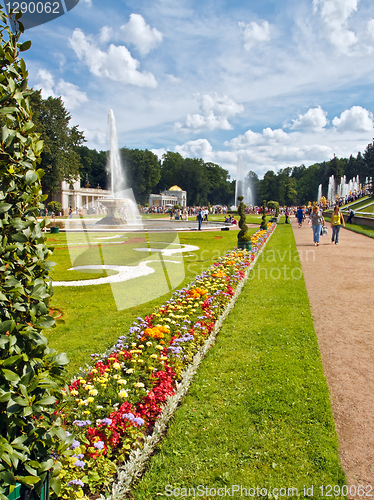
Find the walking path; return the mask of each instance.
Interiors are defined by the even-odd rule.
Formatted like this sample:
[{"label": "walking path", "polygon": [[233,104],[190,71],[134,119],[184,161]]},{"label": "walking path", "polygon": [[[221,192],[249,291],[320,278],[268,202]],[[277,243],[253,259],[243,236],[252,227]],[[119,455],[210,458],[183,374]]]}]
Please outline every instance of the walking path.
[{"label": "walking path", "polygon": [[302,262],[302,267],[321,353],[324,370],[330,390],[330,397],[337,430],[340,442],[340,454],[342,466],[347,475],[348,485],[364,486],[366,492],[348,497],[362,500],[374,495],[374,302],[374,240],[348,230],[341,229],[338,245],[332,244],[330,224],[328,224],[329,235],[321,238],[320,247],[314,247],[312,240],[312,230],[306,222],[299,230],[296,220],[292,218],[292,224],[297,246]]}]

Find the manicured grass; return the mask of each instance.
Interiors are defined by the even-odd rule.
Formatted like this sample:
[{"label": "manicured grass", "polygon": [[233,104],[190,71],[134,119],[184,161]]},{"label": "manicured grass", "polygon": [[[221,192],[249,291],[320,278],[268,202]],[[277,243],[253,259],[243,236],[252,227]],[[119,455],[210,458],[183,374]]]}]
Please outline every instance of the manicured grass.
[{"label": "manicured grass", "polygon": [[341,207],[343,209],[347,208],[351,208],[355,211],[359,210],[362,207],[366,205],[371,202],[374,202],[374,198],[372,197],[366,196],[368,197],[361,198],[355,202],[352,203],[352,202],[348,204]]},{"label": "manicured grass", "polygon": [[365,225],[351,224],[345,224],[345,229],[356,232],[360,234],[362,234],[371,238],[374,238],[374,228]]},{"label": "manicured grass", "polygon": [[[188,253],[183,257],[165,256],[163,260],[164,270],[159,263],[148,264],[156,269],[156,273],[143,277],[134,279],[113,287],[107,284],[78,287],[55,287],[50,307],[55,310],[55,314],[63,313],[56,319],[57,327],[46,332],[51,347],[60,352],[66,352],[70,360],[68,368],[68,380],[90,359],[90,354],[96,352],[101,353],[113,345],[120,335],[126,335],[133,321],[139,316],[144,317],[169,298],[172,290],[184,286],[237,244],[237,231],[210,232],[183,232],[179,234],[179,241],[183,244],[195,245],[200,249]],[[98,272],[68,271],[71,266],[106,263],[118,265],[137,265],[140,260],[152,260],[156,254],[150,255],[146,252],[137,252],[134,248],[145,247],[165,247],[177,237],[176,233],[125,234],[121,239],[98,240],[102,237],[115,236],[115,233],[96,234],[90,236],[90,241],[102,242],[101,247],[94,245],[82,245],[88,236],[84,233],[61,233],[48,236],[48,242],[56,247],[51,259],[56,263],[55,269],[51,274],[53,281],[68,280],[95,279],[106,275],[106,272]],[[169,263],[168,260],[182,261],[182,264]],[[121,244],[109,244],[104,241],[121,242]]]},{"label": "manicured grass", "polygon": [[[344,485],[345,478],[338,459],[338,445],[326,381],[323,372],[318,345],[291,226],[279,225],[252,272],[234,309],[223,326],[216,343],[203,362],[185,400],[177,411],[166,436],[153,457],[143,478],[129,496],[137,500],[152,500],[156,498],[179,498],[183,490],[170,495],[173,488],[196,488],[200,485],[210,488],[230,488],[234,485],[241,485],[245,488],[298,488],[300,498],[323,498],[318,487],[324,485]],[[209,493],[204,493],[199,498],[219,498]],[[269,494],[261,496],[251,494],[256,498],[278,498]],[[314,492],[308,495],[304,488],[313,486]]]}]

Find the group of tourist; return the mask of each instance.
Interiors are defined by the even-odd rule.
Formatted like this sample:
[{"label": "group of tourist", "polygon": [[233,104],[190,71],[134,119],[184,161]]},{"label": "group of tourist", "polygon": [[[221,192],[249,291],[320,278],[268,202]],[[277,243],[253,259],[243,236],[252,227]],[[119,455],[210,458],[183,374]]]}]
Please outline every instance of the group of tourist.
[{"label": "group of tourist", "polygon": [[[297,219],[298,227],[302,227],[303,221],[309,216],[309,220],[308,224],[311,225],[313,233],[313,242],[315,246],[319,246],[321,235],[327,235],[327,229],[323,215],[323,209],[316,204],[312,207],[307,208],[300,206],[296,209],[294,209],[294,213]],[[337,203],[334,207],[330,223],[332,234],[331,239],[331,243],[338,244],[339,242],[339,234],[341,226],[345,226],[345,221],[343,215],[339,209],[339,204]],[[347,222],[350,222],[354,213],[351,209],[353,215],[348,218]],[[286,218],[286,224],[287,222],[287,216]],[[286,209],[287,213],[288,209]]]}]

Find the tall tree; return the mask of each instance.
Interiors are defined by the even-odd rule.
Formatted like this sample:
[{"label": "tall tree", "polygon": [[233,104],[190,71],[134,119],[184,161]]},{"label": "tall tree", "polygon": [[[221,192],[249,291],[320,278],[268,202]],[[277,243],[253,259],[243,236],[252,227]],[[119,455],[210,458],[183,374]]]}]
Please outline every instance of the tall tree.
[{"label": "tall tree", "polygon": [[279,196],[278,195],[278,182],[276,174],[270,170],[265,173],[263,180],[260,185],[260,195],[261,199],[266,200],[271,200],[278,201]]},{"label": "tall tree", "polygon": [[365,150],[363,157],[366,165],[366,170],[368,178],[369,177],[371,177],[371,183],[372,181],[371,187],[371,191],[373,194],[374,188],[373,184],[374,180],[374,139],[373,142],[369,144]]},{"label": "tall tree", "polygon": [[143,204],[148,203],[148,199],[154,187],[156,186],[160,179],[161,174],[159,161],[157,155],[148,150],[131,149],[123,148],[120,151],[122,163],[126,176],[128,185],[133,189],[134,195],[137,203]]},{"label": "tall tree", "polygon": [[79,146],[74,148],[79,156],[81,165],[79,170],[81,179],[81,186],[85,187],[88,179],[90,187],[95,188],[99,185],[103,189],[107,189],[109,186],[109,177],[106,169],[108,154],[105,150],[99,152],[94,149],[90,149],[86,146]]},{"label": "tall tree", "polygon": [[56,192],[60,188],[62,180],[72,181],[78,177],[81,166],[80,158],[75,149],[84,142],[83,133],[78,130],[77,126],[70,127],[69,124],[71,117],[65,108],[60,97],[55,98],[49,97],[46,99],[42,99],[40,91],[34,91],[31,96],[31,107],[33,114],[33,120],[36,126],[36,132],[40,134],[41,138],[44,142],[44,149],[42,155],[42,160],[40,166],[45,172],[42,182],[43,192],[49,195]]}]

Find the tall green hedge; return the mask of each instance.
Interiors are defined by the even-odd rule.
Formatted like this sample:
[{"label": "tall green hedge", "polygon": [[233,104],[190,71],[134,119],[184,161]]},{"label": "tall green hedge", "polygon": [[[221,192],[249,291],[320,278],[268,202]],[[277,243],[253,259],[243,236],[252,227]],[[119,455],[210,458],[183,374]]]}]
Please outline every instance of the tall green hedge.
[{"label": "tall green hedge", "polygon": [[60,428],[58,418],[53,414],[56,401],[62,399],[63,373],[67,360],[65,354],[59,355],[48,346],[41,330],[53,326],[54,320],[49,315],[48,305],[51,294],[51,283],[48,274],[48,258],[51,253],[46,246],[43,231],[46,221],[38,222],[37,217],[43,198],[40,181],[43,171],[36,168],[43,145],[34,131],[29,102],[28,75],[25,62],[18,54],[30,48],[31,42],[19,43],[22,27],[14,35],[8,26],[9,19],[0,5],[0,122],[2,130],[0,150],[0,413],[0,498],[4,499],[18,481],[39,493],[47,474],[54,466],[53,452],[60,453],[67,445],[65,432]]}]

